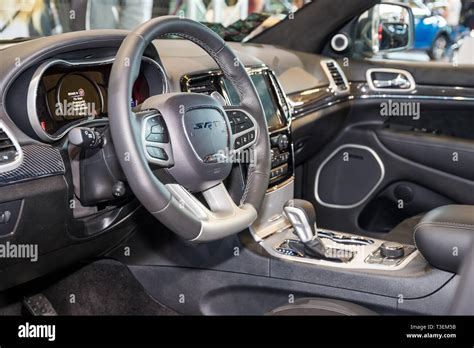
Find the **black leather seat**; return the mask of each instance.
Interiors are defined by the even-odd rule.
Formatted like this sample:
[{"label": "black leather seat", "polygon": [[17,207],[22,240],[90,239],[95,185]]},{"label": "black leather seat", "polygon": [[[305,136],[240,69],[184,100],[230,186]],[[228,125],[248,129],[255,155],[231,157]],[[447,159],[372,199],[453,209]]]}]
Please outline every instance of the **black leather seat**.
[{"label": "black leather seat", "polygon": [[426,260],[434,267],[453,273],[459,273],[463,262],[468,259],[467,257],[471,248],[471,241],[474,240],[474,205],[447,205],[435,209],[426,214],[415,227],[414,232],[414,238],[416,246]]},{"label": "black leather seat", "polygon": [[293,304],[281,306],[268,313],[268,315],[287,316],[297,315],[298,316],[304,315],[313,316],[332,316],[336,315],[349,316],[355,316],[360,315],[365,316],[376,315],[378,314],[366,308],[353,303],[339,300],[320,298],[304,298],[295,301]]}]

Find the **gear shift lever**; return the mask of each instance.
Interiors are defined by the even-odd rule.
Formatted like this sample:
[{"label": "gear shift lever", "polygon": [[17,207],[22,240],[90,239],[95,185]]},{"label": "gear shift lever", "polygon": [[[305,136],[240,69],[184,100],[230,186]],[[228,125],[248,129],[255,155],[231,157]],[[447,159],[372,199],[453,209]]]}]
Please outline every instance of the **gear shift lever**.
[{"label": "gear shift lever", "polygon": [[326,248],[323,242],[317,235],[316,216],[315,210],[312,204],[308,201],[298,199],[294,199],[287,202],[284,207],[284,211],[292,226],[295,232],[304,246],[304,250],[300,250],[307,256],[318,259],[340,262],[345,262],[349,260],[345,257],[331,256],[327,254],[331,249]]},{"label": "gear shift lever", "polygon": [[316,216],[314,208],[312,204],[308,201],[298,199],[294,199],[287,202],[284,207],[284,211],[300,240],[304,243],[311,241],[317,234],[316,220]]}]

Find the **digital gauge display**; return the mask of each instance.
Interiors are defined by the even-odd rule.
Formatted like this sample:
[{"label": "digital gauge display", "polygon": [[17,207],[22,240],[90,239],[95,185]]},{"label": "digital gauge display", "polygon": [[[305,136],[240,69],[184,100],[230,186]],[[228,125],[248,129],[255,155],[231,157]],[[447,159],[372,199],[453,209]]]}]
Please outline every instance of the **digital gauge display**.
[{"label": "digital gauge display", "polygon": [[[46,133],[49,138],[53,139],[61,137],[72,127],[94,121],[95,122],[108,117],[108,86],[112,64],[68,63],[64,61],[54,62],[41,72],[41,76],[36,91],[35,113],[38,120],[38,125],[41,133]],[[158,95],[166,92],[167,84],[166,77],[158,64],[149,58],[144,58],[137,78],[131,90],[131,106],[134,107],[142,103],[152,95]]]},{"label": "digital gauge display", "polygon": [[85,76],[84,75],[72,73],[62,77],[57,87],[57,96],[54,113],[53,114],[57,121],[70,120],[74,120],[84,118],[94,118],[98,116],[102,113],[104,99],[98,85]]},{"label": "digital gauge display", "polygon": [[90,67],[84,68],[73,68],[61,66],[55,66],[47,71],[42,77],[40,87],[37,93],[37,99],[36,108],[41,128],[46,133],[52,135],[63,132],[69,126],[85,120],[94,120],[99,118],[106,117],[107,109],[107,93],[108,71],[106,66],[100,66],[94,69]]}]

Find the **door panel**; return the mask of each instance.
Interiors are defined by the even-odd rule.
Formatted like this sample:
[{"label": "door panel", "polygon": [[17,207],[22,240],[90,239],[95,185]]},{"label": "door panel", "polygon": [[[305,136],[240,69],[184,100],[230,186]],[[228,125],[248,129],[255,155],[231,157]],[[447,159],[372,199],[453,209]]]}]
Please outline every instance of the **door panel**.
[{"label": "door panel", "polygon": [[[324,147],[312,148],[312,155],[303,159],[297,157],[297,163],[305,161],[297,170],[301,196],[313,202],[316,208],[319,227],[357,233],[377,232],[382,233],[388,232],[405,219],[421,214],[440,206],[450,204],[474,204],[474,115],[472,111],[474,107],[474,66],[394,61],[350,61],[349,65],[339,62],[351,84],[352,100],[348,99],[349,111],[338,131]],[[372,91],[366,81],[368,69],[389,68],[408,71],[414,78],[417,87],[411,92],[396,91],[384,92]],[[411,103],[418,108],[418,114],[387,116],[381,112],[383,103]],[[383,171],[382,180],[375,180],[378,176],[377,168],[369,158],[368,152],[361,154],[347,146],[352,145],[368,149],[380,160]],[[298,118],[294,123],[296,130],[294,140],[298,143],[298,134],[305,133]],[[330,172],[324,168],[329,159],[334,167]],[[346,157],[337,150],[346,146]],[[360,201],[361,192],[369,193]],[[317,120],[311,126],[317,128]],[[326,172],[326,177],[317,177]]]},{"label": "door panel", "polygon": [[[437,131],[423,130],[425,131],[402,130],[392,127],[377,131],[377,136],[387,149],[405,158],[429,167],[470,180],[474,180],[474,172],[471,167],[474,162],[474,141],[459,139],[455,137],[449,136],[438,135]],[[463,159],[460,163],[459,158]]]},{"label": "door panel", "polygon": [[[317,220],[320,227],[357,233],[374,232],[387,232],[405,219],[443,205],[452,204],[474,204],[474,175],[472,171],[474,160],[474,135],[471,131],[474,121],[471,116],[474,103],[468,100],[455,103],[445,100],[420,100],[421,117],[415,119],[410,117],[381,117],[380,111],[382,99],[367,99],[352,100],[349,112],[342,127],[335,137],[319,151],[301,165],[297,172],[305,174],[296,178],[302,185],[301,195],[315,204],[318,217]],[[350,188],[350,186],[364,186],[376,174],[372,165],[357,167],[357,175],[350,175],[355,167],[346,164],[343,154],[334,155],[342,147],[346,147],[353,144],[369,149],[380,159],[384,171],[382,180],[378,182],[371,180],[371,187],[363,188],[371,193],[360,202],[360,187]],[[332,157],[331,161],[339,160],[339,171],[323,180],[326,187],[321,190],[333,191],[340,187],[344,188],[344,199],[359,204],[335,206],[321,199],[318,185],[318,174],[323,173],[324,164]],[[348,160],[361,162],[361,154],[352,153],[349,147]],[[399,97],[399,101],[408,100],[403,97]],[[298,120],[293,124],[298,128]],[[345,164],[348,171],[343,171]]]}]

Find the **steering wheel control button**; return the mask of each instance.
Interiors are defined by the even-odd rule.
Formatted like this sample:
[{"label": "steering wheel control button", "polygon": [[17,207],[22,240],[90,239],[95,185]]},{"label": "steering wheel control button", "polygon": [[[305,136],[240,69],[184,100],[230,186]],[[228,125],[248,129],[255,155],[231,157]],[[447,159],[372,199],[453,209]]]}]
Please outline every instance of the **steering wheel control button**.
[{"label": "steering wheel control button", "polygon": [[171,146],[171,140],[169,132],[163,116],[155,110],[150,110],[142,111],[136,114],[142,117],[141,126],[142,149],[149,163],[168,168],[172,167],[174,165],[173,156],[173,152]]},{"label": "steering wheel control button", "polygon": [[255,131],[252,131],[248,133],[250,143],[251,142],[255,140],[255,135],[256,135]]},{"label": "steering wheel control button", "polygon": [[146,119],[145,132],[145,137],[146,141],[150,142],[163,143],[168,143],[169,139],[168,135],[164,121],[161,116],[154,116]]},{"label": "steering wheel control button", "polygon": [[151,133],[154,134],[161,134],[165,133],[165,129],[163,125],[159,124],[152,126],[151,129]]},{"label": "steering wheel control button", "polygon": [[152,133],[147,136],[146,140],[150,142],[163,143],[168,143],[169,140],[167,134],[163,133],[157,133],[159,134]]},{"label": "steering wheel control button", "polygon": [[243,123],[241,123],[234,126],[234,134],[240,133],[241,132],[247,129],[246,127],[245,129],[245,124]]},{"label": "steering wheel control button", "polygon": [[395,242],[385,242],[381,245],[380,250],[381,257],[382,256],[391,259],[397,259],[404,256],[404,247],[402,244]]},{"label": "steering wheel control button", "polygon": [[232,134],[237,134],[245,131],[254,127],[254,124],[248,115],[241,111],[235,110],[231,110],[233,111],[227,111],[227,115],[232,129]]},{"label": "steering wheel control button", "polygon": [[239,137],[235,140],[234,145],[234,149],[238,149],[242,147],[243,146],[244,146],[243,142],[241,137]]},{"label": "steering wheel control button", "polygon": [[162,148],[158,147],[151,146],[147,146],[146,148],[149,155],[153,158],[166,161],[168,160],[168,157],[166,153]]},{"label": "steering wheel control button", "polygon": [[255,140],[255,131],[253,131],[242,135],[237,138],[236,139],[234,143],[234,149],[238,149],[245,146],[249,144],[253,141]]}]

